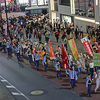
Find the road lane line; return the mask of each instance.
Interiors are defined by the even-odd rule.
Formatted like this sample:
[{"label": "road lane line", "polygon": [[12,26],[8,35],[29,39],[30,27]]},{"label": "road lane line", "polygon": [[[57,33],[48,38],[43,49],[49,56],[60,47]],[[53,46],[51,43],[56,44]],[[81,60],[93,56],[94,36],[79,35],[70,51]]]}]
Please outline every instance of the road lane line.
[{"label": "road lane line", "polygon": [[21,92],[19,91],[21,90],[19,90],[14,86],[10,83],[4,78],[0,75],[0,77],[2,80],[0,81],[5,82],[9,84],[8,88],[9,86],[13,86],[16,91],[20,93],[16,93],[12,92],[13,93],[16,95],[20,94],[21,95],[27,100],[30,100],[26,95]]}]

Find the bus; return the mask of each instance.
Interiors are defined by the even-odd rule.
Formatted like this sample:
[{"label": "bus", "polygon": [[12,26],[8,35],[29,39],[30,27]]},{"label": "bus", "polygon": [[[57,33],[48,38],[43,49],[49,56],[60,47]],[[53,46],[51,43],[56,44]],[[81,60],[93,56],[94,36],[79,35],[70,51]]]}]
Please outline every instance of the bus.
[{"label": "bus", "polygon": [[49,6],[36,6],[32,7],[26,7],[25,10],[25,14],[27,15],[40,14],[47,14],[49,12],[48,7]]}]

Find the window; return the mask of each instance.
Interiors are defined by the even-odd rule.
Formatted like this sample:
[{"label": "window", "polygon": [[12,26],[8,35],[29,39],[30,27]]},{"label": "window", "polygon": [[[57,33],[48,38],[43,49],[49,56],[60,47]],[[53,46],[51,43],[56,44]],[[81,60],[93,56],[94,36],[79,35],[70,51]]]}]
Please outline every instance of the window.
[{"label": "window", "polygon": [[94,0],[75,0],[75,14],[81,16],[91,17],[94,18],[95,17],[94,8]]},{"label": "window", "polygon": [[59,4],[62,5],[70,6],[70,0],[59,0]]},{"label": "window", "polygon": [[31,5],[37,5],[37,0],[31,0]]},{"label": "window", "polygon": [[44,5],[44,0],[38,0],[38,5]]}]

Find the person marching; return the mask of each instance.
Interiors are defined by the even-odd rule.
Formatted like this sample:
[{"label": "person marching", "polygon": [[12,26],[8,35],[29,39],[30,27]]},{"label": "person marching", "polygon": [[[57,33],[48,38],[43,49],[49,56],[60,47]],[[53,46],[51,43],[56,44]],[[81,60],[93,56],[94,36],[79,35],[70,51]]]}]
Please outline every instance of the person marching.
[{"label": "person marching", "polygon": [[91,76],[91,72],[88,72],[88,77],[86,79],[86,88],[88,88],[88,94],[90,98],[91,96],[91,87],[92,83]]},{"label": "person marching", "polygon": [[19,44],[17,48],[16,46],[16,53],[17,59],[19,62],[20,58],[20,51]]},{"label": "person marching", "polygon": [[46,56],[46,54],[44,54],[43,62],[44,68],[45,73],[46,72],[48,64]]},{"label": "person marching", "polygon": [[41,42],[41,32],[38,33],[39,43]]},{"label": "person marching", "polygon": [[66,70],[66,74],[69,75],[70,79],[70,82],[72,90],[74,90],[75,84],[77,79],[77,75],[75,69],[74,71],[74,67],[70,68],[69,74]]},{"label": "person marching", "polygon": [[29,63],[31,63],[32,55],[30,47],[28,50],[28,57]]},{"label": "person marching", "polygon": [[7,41],[6,46],[8,55],[11,54],[11,45],[9,41]]},{"label": "person marching", "polygon": [[57,61],[56,66],[56,76],[59,80],[58,73],[60,77],[60,79],[62,79],[61,74],[61,70],[59,61]]},{"label": "person marching", "polygon": [[39,56],[37,52],[36,53],[35,58],[37,70],[39,70]]},{"label": "person marching", "polygon": [[100,70],[98,70],[98,74],[95,75],[96,82],[96,86],[95,91],[95,93],[100,86]]},{"label": "person marching", "polygon": [[5,49],[6,45],[6,40],[5,37],[2,41],[2,44],[4,52],[6,52],[6,47]]}]

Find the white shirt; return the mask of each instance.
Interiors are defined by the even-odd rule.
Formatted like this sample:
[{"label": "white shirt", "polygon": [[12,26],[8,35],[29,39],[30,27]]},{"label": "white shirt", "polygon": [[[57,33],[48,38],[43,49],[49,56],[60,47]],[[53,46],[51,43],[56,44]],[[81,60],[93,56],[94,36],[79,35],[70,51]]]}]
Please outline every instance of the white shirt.
[{"label": "white shirt", "polygon": [[89,68],[94,68],[94,63],[92,62],[93,63],[89,63]]}]

